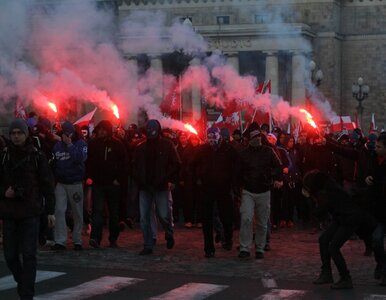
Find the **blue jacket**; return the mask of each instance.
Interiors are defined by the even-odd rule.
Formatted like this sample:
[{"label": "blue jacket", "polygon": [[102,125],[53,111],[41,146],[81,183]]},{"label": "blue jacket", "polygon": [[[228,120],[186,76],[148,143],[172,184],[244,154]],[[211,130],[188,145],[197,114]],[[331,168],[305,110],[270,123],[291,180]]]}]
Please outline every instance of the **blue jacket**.
[{"label": "blue jacket", "polygon": [[87,158],[87,144],[84,140],[80,139],[71,144],[67,145],[61,141],[56,143],[53,149],[54,159],[54,165],[53,167],[56,180],[61,183],[67,184],[71,184],[84,181],[85,175],[85,162]]}]

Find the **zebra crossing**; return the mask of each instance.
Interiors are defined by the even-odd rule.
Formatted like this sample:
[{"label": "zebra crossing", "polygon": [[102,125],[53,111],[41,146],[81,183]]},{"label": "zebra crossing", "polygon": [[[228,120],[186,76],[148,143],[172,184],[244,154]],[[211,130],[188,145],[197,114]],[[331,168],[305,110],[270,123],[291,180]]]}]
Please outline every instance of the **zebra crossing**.
[{"label": "zebra crossing", "polygon": [[[69,287],[35,295],[35,300],[76,300],[89,299],[94,297],[106,295],[110,299],[115,299],[113,293],[124,291],[129,296],[131,290],[125,290],[140,284],[147,284],[150,286],[154,284],[151,280],[143,278],[139,278],[119,276],[103,276]],[[202,300],[214,296],[219,296],[215,299],[226,299],[227,291],[232,288],[231,284],[219,284],[196,282],[189,282],[180,285],[169,290],[146,298],[148,300]],[[280,289],[276,282],[268,282],[261,279],[262,286],[266,289],[256,291],[261,293],[249,298],[255,300],[276,300],[281,299],[285,300],[294,299],[298,300],[305,299],[315,299],[311,290],[302,290]],[[50,287],[57,287],[55,280],[71,275],[63,272],[44,271],[38,270],[36,280],[37,284],[46,281],[50,281]],[[3,299],[2,292],[13,290],[16,300],[16,284],[11,276],[0,277],[0,298]],[[360,298],[366,300],[386,300],[386,295],[368,294]]]}]

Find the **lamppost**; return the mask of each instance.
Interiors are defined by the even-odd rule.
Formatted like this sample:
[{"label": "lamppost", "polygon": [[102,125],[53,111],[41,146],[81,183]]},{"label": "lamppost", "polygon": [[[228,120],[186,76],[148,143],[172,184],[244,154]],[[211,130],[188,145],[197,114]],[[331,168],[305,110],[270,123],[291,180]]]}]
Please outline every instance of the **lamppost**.
[{"label": "lamppost", "polygon": [[364,108],[362,105],[362,101],[368,96],[370,89],[368,85],[363,84],[363,78],[359,77],[357,81],[357,83],[353,83],[352,88],[352,94],[354,98],[358,101],[357,111],[360,116],[360,123],[362,126]]}]

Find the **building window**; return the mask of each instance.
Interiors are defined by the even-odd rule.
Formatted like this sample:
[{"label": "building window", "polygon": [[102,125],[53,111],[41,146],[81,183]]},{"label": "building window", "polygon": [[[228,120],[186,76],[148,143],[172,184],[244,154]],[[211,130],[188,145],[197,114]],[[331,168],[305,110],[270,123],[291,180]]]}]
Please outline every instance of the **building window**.
[{"label": "building window", "polygon": [[269,23],[269,15],[267,14],[259,14],[255,15],[255,23],[258,24],[265,24]]},{"label": "building window", "polygon": [[226,24],[230,24],[230,16],[217,16],[217,24],[220,25]]}]

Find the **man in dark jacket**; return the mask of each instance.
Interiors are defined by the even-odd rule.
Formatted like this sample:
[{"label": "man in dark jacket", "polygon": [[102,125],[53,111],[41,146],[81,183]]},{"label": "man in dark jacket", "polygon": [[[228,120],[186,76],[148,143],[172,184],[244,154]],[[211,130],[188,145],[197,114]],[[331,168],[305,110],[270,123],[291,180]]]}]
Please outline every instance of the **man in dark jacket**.
[{"label": "man in dark jacket", "polygon": [[375,200],[374,207],[375,215],[379,223],[373,233],[373,245],[374,255],[377,265],[374,274],[375,279],[381,279],[381,285],[386,287],[386,258],[384,246],[384,236],[386,229],[386,134],[381,134],[376,141],[375,150],[377,157],[377,164],[374,169],[370,171],[370,175],[366,177],[365,182],[371,188],[369,198]]},{"label": "man in dark jacket", "polygon": [[241,215],[240,240],[240,249],[239,258],[246,258],[250,256],[250,250],[252,242],[252,225],[254,214],[256,217],[256,229],[255,233],[256,259],[262,259],[264,256],[264,247],[266,243],[267,227],[269,216],[270,216],[271,188],[281,188],[283,184],[282,181],[282,166],[279,158],[270,146],[262,145],[261,138],[261,132],[257,129],[249,132],[249,146],[240,153],[238,164],[237,176],[241,182],[242,194],[240,211]]},{"label": "man in dark jacket", "polygon": [[220,132],[219,128],[211,127],[207,132],[208,142],[200,148],[196,156],[194,163],[196,170],[197,177],[202,185],[203,203],[203,222],[204,246],[205,256],[209,258],[214,256],[215,252],[213,237],[213,222],[215,205],[217,205],[219,215],[224,231],[224,242],[222,246],[226,250],[231,250],[233,243],[233,221],[232,214],[233,210],[232,189],[236,184],[235,164],[237,157],[237,153],[235,149],[227,143],[221,141]]},{"label": "man in dark jacket", "polygon": [[55,205],[54,180],[45,155],[36,149],[29,137],[27,122],[21,119],[16,119],[10,124],[9,129],[11,143],[4,150],[1,158],[0,173],[0,216],[3,220],[3,240],[4,254],[8,267],[11,271],[17,284],[17,291],[21,299],[33,299],[36,274],[36,258],[39,222],[44,197],[45,206],[48,213],[48,223],[51,227],[55,224],[54,209]]},{"label": "man in dark jacket", "polygon": [[165,239],[167,242],[167,249],[173,248],[174,244],[172,217],[172,213],[169,201],[169,197],[170,191],[178,181],[178,177],[180,166],[180,159],[172,142],[166,139],[161,136],[161,124],[156,120],[148,120],[146,127],[147,140],[141,144],[135,149],[133,157],[133,175],[139,187],[139,191],[140,221],[144,239],[144,249],[138,254],[143,255],[148,255],[153,253],[153,249],[155,242],[151,224],[152,211],[155,204],[159,219],[165,231]]},{"label": "man in dark jacket", "polygon": [[92,183],[92,229],[89,242],[90,246],[99,249],[102,238],[104,204],[106,199],[109,215],[109,237],[110,247],[117,247],[117,241],[119,234],[119,209],[121,185],[125,177],[127,167],[128,167],[126,150],[123,144],[113,136],[112,124],[107,120],[102,120],[95,129],[96,134],[96,138],[90,141],[88,149],[88,157],[86,162],[87,182],[88,184]]},{"label": "man in dark jacket", "polygon": [[72,234],[72,240],[74,244],[74,250],[82,250],[82,242],[81,235],[83,224],[83,182],[85,175],[85,163],[87,156],[87,145],[83,138],[78,136],[72,123],[67,121],[62,124],[61,141],[56,144],[53,149],[54,160],[53,165],[54,174],[57,182],[55,190],[56,201],[55,212],[56,223],[55,230],[55,245],[50,248],[53,250],[66,250],[67,233],[66,218],[67,203],[69,202],[71,207],[74,223]]}]

